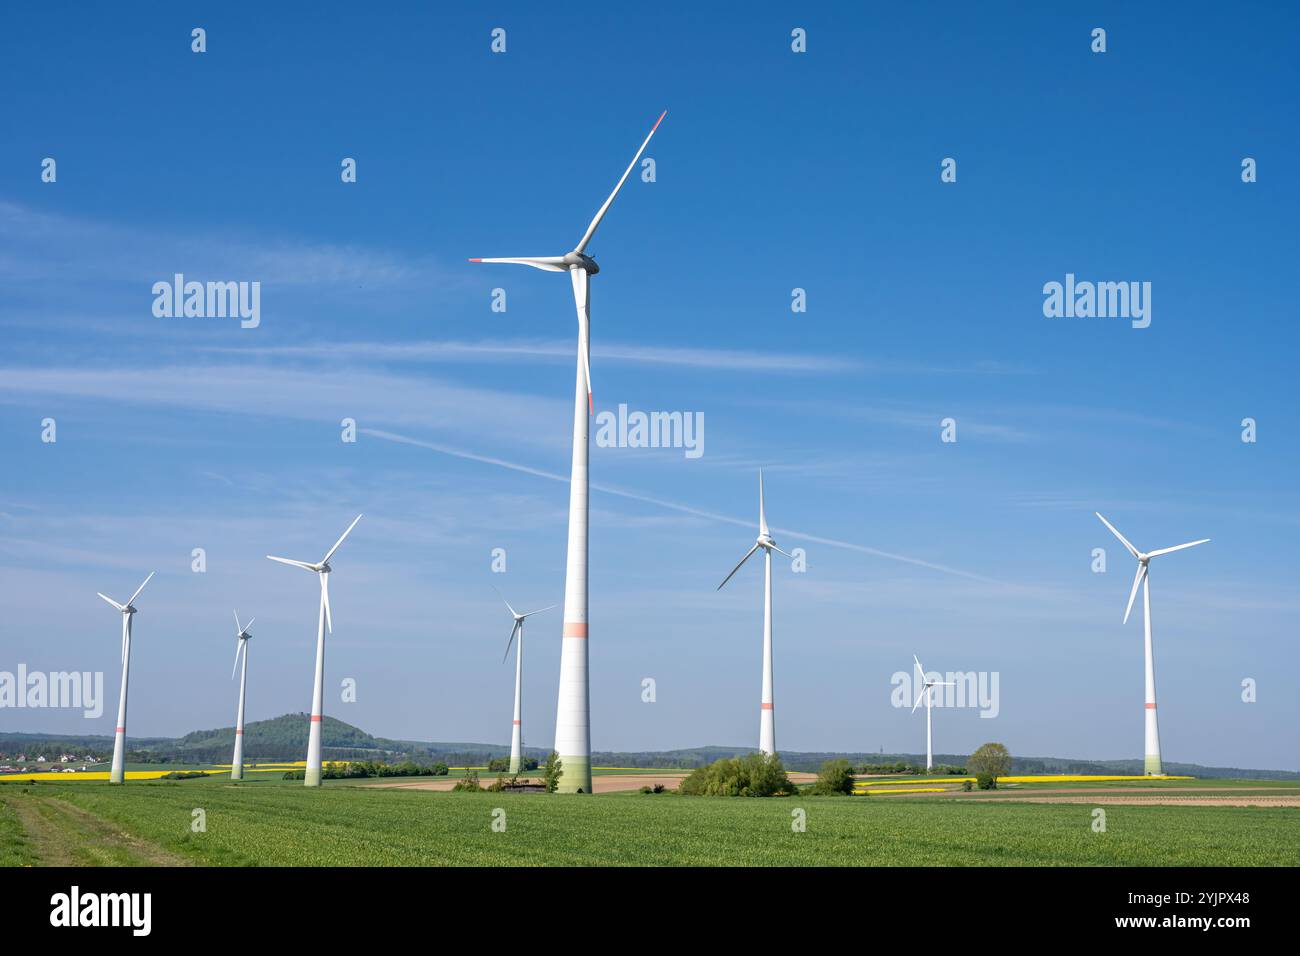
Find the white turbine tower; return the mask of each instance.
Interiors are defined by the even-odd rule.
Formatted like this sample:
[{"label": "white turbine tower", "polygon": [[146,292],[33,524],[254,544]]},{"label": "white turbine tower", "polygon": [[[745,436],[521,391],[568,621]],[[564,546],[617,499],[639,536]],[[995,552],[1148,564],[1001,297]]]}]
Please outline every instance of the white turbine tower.
[{"label": "white turbine tower", "polygon": [[771,551],[775,551],[787,557],[792,556],[777,547],[769,531],[765,515],[764,488],[761,468],[759,474],[760,509],[759,514],[759,532],[756,542],[718,587],[719,592],[751,556],[761,548],[764,553],[764,601],[762,686],[760,710],[760,726],[759,751],[765,754],[775,754],[773,666],[772,601]]},{"label": "white turbine tower", "polygon": [[251,619],[246,625],[241,625],[237,613],[233,612],[235,617],[237,642],[234,663],[232,667],[232,680],[242,658],[243,664],[241,672],[234,746],[230,779],[235,782],[243,779],[243,744],[246,684],[247,672],[247,642],[252,636],[249,630],[255,618]]},{"label": "white turbine tower", "polygon": [[510,764],[509,772],[513,774],[519,771],[522,758],[521,689],[524,622],[528,617],[554,608],[556,605],[522,613],[515,611],[502,595],[503,601],[514,619],[514,624],[503,657],[503,664],[506,658],[517,634],[519,639],[516,649],[515,685]]},{"label": "white turbine tower", "polygon": [[573,251],[559,257],[471,258],[471,262],[522,264],[548,272],[569,272],[577,310],[578,336],[567,555],[560,677],[557,707],[555,746],[562,763],[558,789],[562,792],[591,792],[590,739],[590,703],[588,657],[588,489],[589,415],[594,412],[590,373],[590,277],[600,272],[598,265],[584,250],[663,119],[667,111],[662,113],[606,201],[602,204]]},{"label": "white turbine tower", "polygon": [[1153,557],[1189,548],[1210,541],[1202,539],[1146,553],[1138,551],[1108,520],[1096,512],[1098,517],[1137,561],[1138,565],[1124,617],[1124,624],[1129,618],[1139,585],[1143,588],[1144,608],[1145,705],[1145,749],[1144,772],[1149,775],[1163,776],[1156,709],[1156,701],[1149,590],[1149,561]]},{"label": "white turbine tower", "polygon": [[114,750],[110,775],[110,783],[120,784],[124,782],[124,753],[127,706],[129,662],[132,628],[132,618],[136,611],[133,603],[156,572],[151,572],[144,581],[125,604],[118,603],[101,592],[97,592],[99,596],[122,614],[121,658],[122,672],[118,713],[115,731]]},{"label": "white turbine tower", "polygon": [[923,685],[912,710],[913,715],[924,698],[926,705],[927,723],[926,771],[932,770],[933,765],[932,703],[932,688],[936,686],[954,686],[956,682],[946,682],[930,679],[918,659],[914,654],[914,660]]},{"label": "white turbine tower", "polygon": [[314,685],[307,758],[305,769],[305,785],[309,787],[321,786],[321,743],[324,670],[324,639],[327,627],[332,634],[332,616],[329,602],[328,583],[331,567],[328,562],[361,518],[360,513],[319,562],[313,563],[299,561],[268,555],[268,559],[317,573],[320,585],[320,597]]}]

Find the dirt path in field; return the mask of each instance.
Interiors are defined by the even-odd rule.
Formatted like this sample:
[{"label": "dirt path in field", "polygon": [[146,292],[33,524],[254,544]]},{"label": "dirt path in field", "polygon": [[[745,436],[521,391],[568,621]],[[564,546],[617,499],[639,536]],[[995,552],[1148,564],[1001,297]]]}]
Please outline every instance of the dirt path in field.
[{"label": "dirt path in field", "polygon": [[5,797],[6,804],[13,810],[24,829],[40,866],[191,866],[187,860],[121,830],[118,825],[57,798],[31,795]]},{"label": "dirt path in field", "polygon": [[[600,774],[592,776],[593,793],[604,793],[634,791],[644,786],[662,785],[667,789],[676,789],[688,772],[664,772],[648,771],[644,773],[612,774]],[[450,791],[459,778],[420,778],[411,780],[366,784],[373,787],[400,789]],[[797,772],[787,774],[792,781],[800,784],[809,783],[816,779],[816,774]],[[520,783],[542,784],[544,780],[540,777],[520,777]],[[479,779],[485,788],[490,784],[494,777],[483,776]]]},{"label": "dirt path in field", "polygon": [[[643,786],[660,784],[669,789],[675,789],[686,775],[682,773],[656,774],[625,774],[592,776],[593,792],[602,793],[638,790]],[[415,780],[369,784],[370,787],[416,790],[450,791],[460,778],[423,778]],[[520,783],[543,784],[542,777],[520,777]],[[485,789],[492,781],[494,777],[481,777],[480,780]]]}]

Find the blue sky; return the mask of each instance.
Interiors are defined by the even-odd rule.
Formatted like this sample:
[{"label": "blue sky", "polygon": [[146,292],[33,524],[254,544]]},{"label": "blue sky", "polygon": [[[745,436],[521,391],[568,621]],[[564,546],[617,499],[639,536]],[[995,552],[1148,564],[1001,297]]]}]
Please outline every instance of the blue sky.
[{"label": "blue sky", "polygon": [[[359,511],[367,515],[335,561],[326,712],[382,736],[508,742],[513,671],[500,663],[510,622],[491,585],[522,606],[562,601],[567,487],[570,412],[575,322],[564,276],[465,263],[467,256],[557,255],[571,248],[661,110],[670,112],[650,145],[657,181],[630,180],[593,243],[593,372],[597,407],[705,413],[705,455],[690,461],[678,450],[592,448],[591,629],[593,747],[631,749],[756,742],[762,574],[749,566],[719,595],[714,587],[753,541],[759,465],[779,544],[807,549],[807,573],[776,564],[776,725],[780,749],[920,750],[925,721],[890,705],[890,677],[918,654],[929,669],[1000,673],[1001,713],[937,712],[936,750],[963,753],[996,738],[1016,753],[1135,758],[1142,753],[1141,618],[1120,625],[1133,565],[1092,514],[1099,509],[1143,549],[1209,536],[1212,544],[1153,562],[1153,623],[1165,760],[1296,769],[1297,565],[1295,350],[1294,9],[1185,6],[1174,19],[1113,4],[1068,10],[942,5],[876,12],[754,4],[739,13],[675,4],[547,19],[523,4],[471,10],[408,4],[381,21],[357,7],[323,4],[301,11],[143,4],[109,10],[4,11],[0,42],[5,147],[0,153],[0,448],[0,670],[104,670],[109,700],[99,722],[69,711],[0,711],[5,729],[112,733],[119,624],[94,592],[125,598],[149,569],[133,653],[130,734],[176,734],[233,721],[231,607],[258,618],[250,663],[249,719],[309,708],[316,585],[263,554],[316,559]],[[151,286],[179,271],[193,279],[261,281],[261,323],[153,316]],[[1152,322],[1043,316],[1043,286],[1065,278],[1152,283]],[[531,626],[525,664],[525,743],[548,747],[553,732],[559,611]],[[492,548],[507,549],[508,574],[489,573]],[[340,442],[341,418],[357,418],[360,441]],[[358,183],[339,182],[342,157],[358,160]],[[337,702],[342,678],[357,679],[357,703]],[[192,27],[207,28],[208,53],[190,52]],[[808,53],[790,52],[791,28],[808,30]],[[958,442],[940,443],[940,419],[957,419]],[[58,443],[40,442],[42,418],[58,420]],[[1242,157],[1258,160],[1259,182],[1241,182]],[[507,29],[507,53],[489,52],[492,28]],[[57,159],[57,183],[40,182],[42,158]],[[957,183],[939,182],[944,157],[957,159]],[[1089,51],[1095,26],[1108,30],[1106,54]],[[807,289],[807,312],[791,313],[792,288]],[[1108,573],[1089,570],[1095,547],[1107,549]],[[1258,420],[1258,442],[1239,440],[1246,416]],[[207,550],[207,573],[190,572],[194,547]],[[1241,703],[1244,678],[1258,681],[1258,702]],[[507,289],[508,312],[489,309],[495,287]],[[656,679],[657,702],[641,702],[642,678]]]}]

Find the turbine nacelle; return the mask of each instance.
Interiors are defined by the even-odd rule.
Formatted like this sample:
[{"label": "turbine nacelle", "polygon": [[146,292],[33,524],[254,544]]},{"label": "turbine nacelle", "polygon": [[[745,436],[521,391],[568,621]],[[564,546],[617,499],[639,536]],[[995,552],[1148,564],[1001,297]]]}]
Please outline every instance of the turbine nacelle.
[{"label": "turbine nacelle", "polygon": [[593,258],[583,253],[574,251],[566,254],[562,260],[571,268],[581,268],[586,271],[589,275],[595,275],[600,271],[599,267]]},{"label": "turbine nacelle", "polygon": [[530,616],[553,609],[558,605],[553,605],[526,612],[517,612],[504,597],[499,590],[494,587],[512,616],[514,621],[512,629],[503,658],[503,663],[506,658],[516,635],[522,633],[524,621]]},{"label": "turbine nacelle", "polygon": [[123,603],[119,603],[101,592],[97,592],[98,596],[123,614],[130,615],[138,612],[133,603],[152,578],[156,572],[151,572],[133,594],[127,602]]},{"label": "turbine nacelle", "polygon": [[1158,549],[1151,552],[1141,552],[1134,546],[1103,516],[1095,512],[1100,521],[1108,528],[1138,562],[1123,621],[1127,623],[1139,589],[1149,574],[1149,563],[1151,558],[1193,547],[1207,542],[1211,539],[1201,539],[1167,548]]}]

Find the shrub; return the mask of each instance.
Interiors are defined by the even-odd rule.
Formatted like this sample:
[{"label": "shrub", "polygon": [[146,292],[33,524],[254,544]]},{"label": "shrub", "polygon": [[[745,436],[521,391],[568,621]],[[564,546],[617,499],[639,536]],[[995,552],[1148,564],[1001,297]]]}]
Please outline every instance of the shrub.
[{"label": "shrub", "polygon": [[968,792],[973,791],[973,783],[970,779],[962,780],[962,790]]},{"label": "shrub", "polygon": [[490,772],[495,772],[499,773],[509,771],[509,757],[499,757],[488,760],[487,769]]},{"label": "shrub", "polygon": [[665,792],[666,787],[662,784],[656,784],[652,786],[646,785],[641,787],[640,792],[644,794],[660,794]]},{"label": "shrub", "polygon": [[792,795],[798,792],[797,788],[789,779],[778,756],[755,753],[737,758],[723,758],[710,765],[698,768],[685,778],[679,788],[680,793],[690,795],[715,796],[750,796],[759,797]]},{"label": "shrub", "polygon": [[442,762],[437,762],[430,769],[431,775],[440,776],[446,776],[449,772],[449,768],[447,764]]},{"label": "shrub", "polygon": [[558,787],[559,779],[562,768],[562,763],[557,752],[553,751],[548,755],[544,772],[545,793],[554,793]]},{"label": "shrub", "polygon": [[527,757],[521,757],[520,769],[523,771],[530,771],[538,769],[539,765],[539,761],[537,758]]},{"label": "shrub", "polygon": [[986,773],[982,773],[977,776],[977,786],[982,790],[989,790],[996,789],[996,776]]},{"label": "shrub", "polygon": [[456,791],[472,791],[476,792],[482,790],[477,772],[469,771],[464,778],[457,781],[451,790]]},{"label": "shrub", "polygon": [[294,770],[286,771],[283,776],[283,780],[301,780],[305,779],[305,771],[300,769],[298,770]]},{"label": "shrub", "polygon": [[823,763],[816,781],[809,789],[809,793],[819,795],[852,795],[855,780],[851,766],[848,760],[840,758],[829,760]]}]

